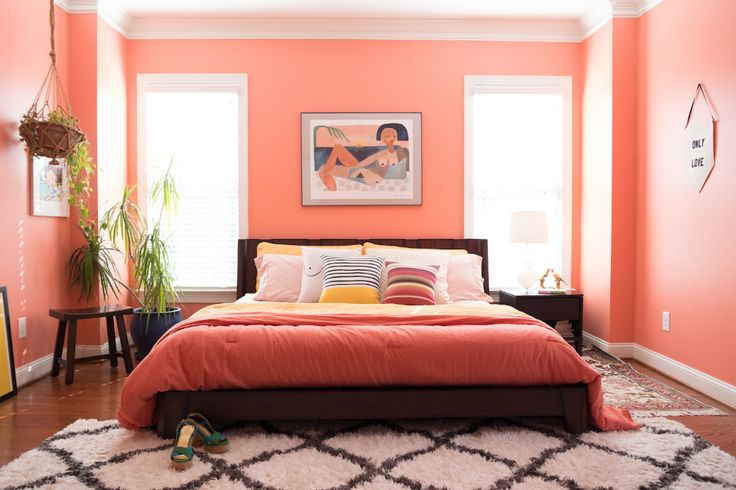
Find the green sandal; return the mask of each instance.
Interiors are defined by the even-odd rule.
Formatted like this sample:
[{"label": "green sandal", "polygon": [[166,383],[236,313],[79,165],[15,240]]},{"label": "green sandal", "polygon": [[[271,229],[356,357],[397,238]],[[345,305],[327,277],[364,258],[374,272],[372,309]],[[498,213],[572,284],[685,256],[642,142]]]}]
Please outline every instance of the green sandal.
[{"label": "green sandal", "polygon": [[170,456],[172,466],[177,470],[184,470],[192,467],[193,452],[192,445],[197,434],[197,428],[194,422],[188,419],[183,419],[177,426],[175,443]]},{"label": "green sandal", "polygon": [[190,413],[187,420],[195,426],[197,430],[197,439],[195,442],[198,446],[200,443],[204,444],[205,450],[211,453],[222,453],[229,450],[229,440],[221,433],[214,429],[206,417],[199,413]]}]

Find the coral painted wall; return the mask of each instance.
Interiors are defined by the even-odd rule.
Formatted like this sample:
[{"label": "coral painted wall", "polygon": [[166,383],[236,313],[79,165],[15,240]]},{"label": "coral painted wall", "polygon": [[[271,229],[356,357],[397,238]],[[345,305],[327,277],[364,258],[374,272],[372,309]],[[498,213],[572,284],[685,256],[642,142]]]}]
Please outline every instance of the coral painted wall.
[{"label": "coral painted wall", "polygon": [[[485,74],[520,75],[569,75],[573,76],[574,106],[574,182],[578,185],[580,154],[580,120],[579,45],[572,43],[298,40],[130,40],[128,54],[129,180],[136,180],[136,75],[140,73],[195,73],[200,72],[247,73],[249,78],[249,235],[253,237],[343,237],[366,236],[397,237],[463,237],[464,109],[464,76]],[[410,207],[302,207],[300,180],[300,115],[301,111],[419,111],[423,113],[423,205]],[[577,238],[577,215],[575,211],[573,228]],[[579,209],[576,195],[573,209]],[[577,275],[577,264],[574,260],[573,269]]]},{"label": "coral painted wall", "polygon": [[[0,170],[0,202],[2,206],[0,225],[3,235],[0,241],[0,284],[8,287],[11,327],[16,367],[51,353],[56,326],[47,315],[49,307],[69,305],[67,281],[64,266],[71,251],[69,219],[31,216],[31,173],[24,146],[19,139],[17,129],[21,117],[31,104],[42,82],[50,63],[49,50],[48,3],[11,0],[0,0]],[[68,40],[70,33],[70,16],[56,7],[56,43],[60,74],[65,87],[69,88],[69,59]],[[17,339],[17,320],[20,316],[27,318],[27,338]]]},{"label": "coral painted wall", "polygon": [[[735,47],[736,3],[731,0],[666,0],[640,18],[638,38],[639,57],[638,150],[636,230],[636,283],[635,342],[732,384],[736,384],[736,361],[733,352],[736,342],[731,295],[736,274],[736,229],[733,224],[736,213],[736,137],[736,76]],[[691,100],[698,82],[703,83],[721,120],[717,123],[716,166],[701,193],[695,191],[684,171],[683,129]],[[661,330],[662,310],[671,311],[671,332]],[[707,117],[700,102],[695,119]]]},{"label": "coral painted wall", "polygon": [[612,21],[612,164],[611,184],[612,188],[611,215],[611,318],[608,342],[632,342],[634,335],[634,302],[635,298],[634,277],[636,194],[636,153],[637,137],[636,133],[637,81],[637,19],[621,19],[617,18]]},{"label": "coral painted wall", "polygon": [[[97,18],[97,139],[98,145],[97,172],[97,203],[98,213],[101,217],[112,205],[120,199],[127,181],[127,89],[126,80],[128,40],[103,19]],[[127,284],[129,273],[128,266],[124,262],[122,254],[114,254],[120,279]],[[131,304],[128,292],[123,290],[117,301],[123,304]],[[100,334],[102,339],[107,339],[103,329]],[[110,297],[109,302],[115,302],[116,298]]]},{"label": "coral painted wall", "polygon": [[613,20],[583,42],[581,61],[584,67],[582,137],[583,141],[581,219],[581,289],[586,294],[585,330],[609,342],[629,342],[633,341],[634,315],[634,284],[636,141],[636,39],[637,19],[618,19]]},{"label": "coral painted wall", "polygon": [[[80,126],[85,133],[90,144],[90,155],[96,164],[98,160],[97,96],[96,98],[98,80],[97,67],[98,48],[97,41],[97,14],[74,14],[69,16],[70,28],[69,42],[70,52],[70,72],[69,99],[80,122]],[[98,345],[102,343],[100,323],[94,319],[78,323],[77,343],[84,345]],[[81,233],[77,228],[78,218],[74,212],[69,222],[73,248],[81,246],[85,243]],[[89,200],[89,206],[92,217],[96,216],[98,189],[96,178],[92,178],[93,190]],[[77,290],[69,290],[69,301],[78,300]]]},{"label": "coral painted wall", "polygon": [[580,214],[581,218],[580,251],[580,288],[585,295],[585,329],[599,338],[609,338],[611,307],[611,262],[612,164],[613,160],[612,135],[612,117],[613,113],[612,98],[613,81],[612,74],[612,23],[609,23],[584,41],[581,46],[581,61],[584,71],[582,102],[582,157]]}]

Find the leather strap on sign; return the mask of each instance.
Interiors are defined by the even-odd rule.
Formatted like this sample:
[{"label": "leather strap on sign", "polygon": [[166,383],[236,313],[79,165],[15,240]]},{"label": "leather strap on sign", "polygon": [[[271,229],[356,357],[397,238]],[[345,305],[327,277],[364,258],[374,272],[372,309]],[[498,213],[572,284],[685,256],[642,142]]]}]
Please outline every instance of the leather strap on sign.
[{"label": "leather strap on sign", "polygon": [[703,98],[705,102],[710,115],[713,122],[718,121],[711,106],[708,97],[703,88],[701,83],[698,83],[695,96],[693,97],[686,121],[685,128],[689,125],[693,110],[698,97],[702,94]]}]

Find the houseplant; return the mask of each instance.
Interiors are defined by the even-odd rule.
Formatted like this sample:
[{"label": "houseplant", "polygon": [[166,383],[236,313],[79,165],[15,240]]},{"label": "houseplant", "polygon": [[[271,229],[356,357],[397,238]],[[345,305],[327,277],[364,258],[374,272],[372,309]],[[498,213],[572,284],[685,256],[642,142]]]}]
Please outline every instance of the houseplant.
[{"label": "houseplant", "polygon": [[67,265],[71,286],[79,288],[81,297],[89,301],[94,297],[99,283],[103,297],[107,300],[108,292],[119,293],[118,276],[113,257],[114,249],[106,245],[99,231],[97,222],[92,218],[88,205],[88,200],[92,190],[91,178],[94,173],[94,165],[89,154],[89,143],[82,131],[63,88],[56,65],[55,38],[55,8],[53,0],[49,0],[50,52],[51,63],[40,89],[32,103],[21,119],[18,132],[27,146],[29,157],[46,157],[51,159],[50,165],[64,165],[68,174],[68,202],[78,213],[78,226],[86,242],[73,252]]},{"label": "houseplant", "polygon": [[[98,227],[98,222],[92,218],[88,205],[88,200],[92,190],[91,177],[94,172],[94,165],[90,156],[87,139],[83,138],[65,157],[66,166],[69,177],[68,196],[69,204],[77,210],[78,214],[77,226],[86,242],[72,252],[67,267],[71,286],[79,288],[81,297],[88,301],[94,298],[98,285],[105,302],[111,292],[117,297],[120,291],[117,268],[113,256],[117,250],[106,242]],[[50,115],[49,119],[57,117]]]},{"label": "houseplant", "polygon": [[67,158],[71,152],[75,152],[79,144],[85,141],[85,137],[79,126],[78,120],[74,115],[62,85],[56,65],[55,38],[55,23],[54,0],[49,0],[50,52],[51,64],[42,84],[33,102],[22,118],[19,127],[19,132],[22,140],[26,143],[30,156],[39,156],[51,158],[51,164],[59,164],[59,159]]},{"label": "houseplant", "polygon": [[172,172],[173,162],[172,158],[163,177],[152,186],[147,210],[155,212],[155,219],[146,219],[144,214],[131,198],[135,189],[135,185],[125,188],[121,200],[106,212],[102,221],[102,228],[106,230],[114,246],[125,253],[126,258],[133,266],[133,276],[130,286],[123,285],[137,300],[141,306],[135,309],[131,325],[131,334],[138,349],[136,356],[139,360],[146,356],[158,339],[172,326],[182,320],[180,308],[175,306],[178,298],[169,247],[166,242],[164,219],[169,223],[178,206],[178,193]]}]

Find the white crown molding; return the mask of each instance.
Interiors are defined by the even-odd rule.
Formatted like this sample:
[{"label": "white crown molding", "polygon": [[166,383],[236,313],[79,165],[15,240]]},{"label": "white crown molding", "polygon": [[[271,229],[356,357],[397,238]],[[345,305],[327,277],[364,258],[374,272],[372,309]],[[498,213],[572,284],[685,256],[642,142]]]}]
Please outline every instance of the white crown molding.
[{"label": "white crown molding", "polygon": [[129,39],[324,39],[489,41],[562,42],[581,42],[606,24],[613,18],[637,18],[664,0],[612,0],[584,13],[580,18],[567,20],[551,19],[435,19],[413,18],[400,19],[334,18],[260,18],[236,17],[133,17],[114,0],[55,0],[56,4],[70,13],[96,13],[119,32]]},{"label": "white crown molding", "polygon": [[612,20],[611,5],[601,4],[600,6],[586,11],[578,20],[580,35],[580,41],[582,41],[597,31]]},{"label": "white crown molding", "polygon": [[585,12],[578,20],[580,31],[580,41],[582,41],[603,27],[614,18],[637,18],[650,10],[662,2],[664,0],[609,0],[610,5],[603,5]]},{"label": "white crown molding", "polygon": [[623,359],[632,358],[658,371],[675,380],[717,400],[731,407],[736,408],[736,386],[730,384],[664,355],[635,343],[610,343],[587,332],[583,332],[585,344],[589,343],[610,354]]},{"label": "white crown molding", "polygon": [[56,5],[57,5],[69,13],[97,13],[98,9],[98,0],[54,0]]},{"label": "white crown molding", "polygon": [[614,18],[638,18],[649,10],[653,8],[663,0],[610,0],[611,6],[611,13]]},{"label": "white crown molding", "polygon": [[575,20],[555,20],[467,19],[387,19],[341,18],[209,18],[140,17],[133,20],[129,30],[129,38],[134,39],[160,38],[165,39],[334,39],[419,40],[504,41],[558,42],[577,42],[579,38],[578,26]]},{"label": "white crown molding", "polygon": [[121,8],[115,0],[54,0],[56,5],[60,7],[70,14],[95,13],[117,31],[127,38],[128,36],[128,29],[133,20],[129,13],[125,9]]},{"label": "white crown molding", "polygon": [[110,24],[117,31],[127,38],[129,38],[129,30],[133,20],[132,16],[123,8],[121,8],[118,2],[114,0],[100,0],[99,2],[98,15]]}]

